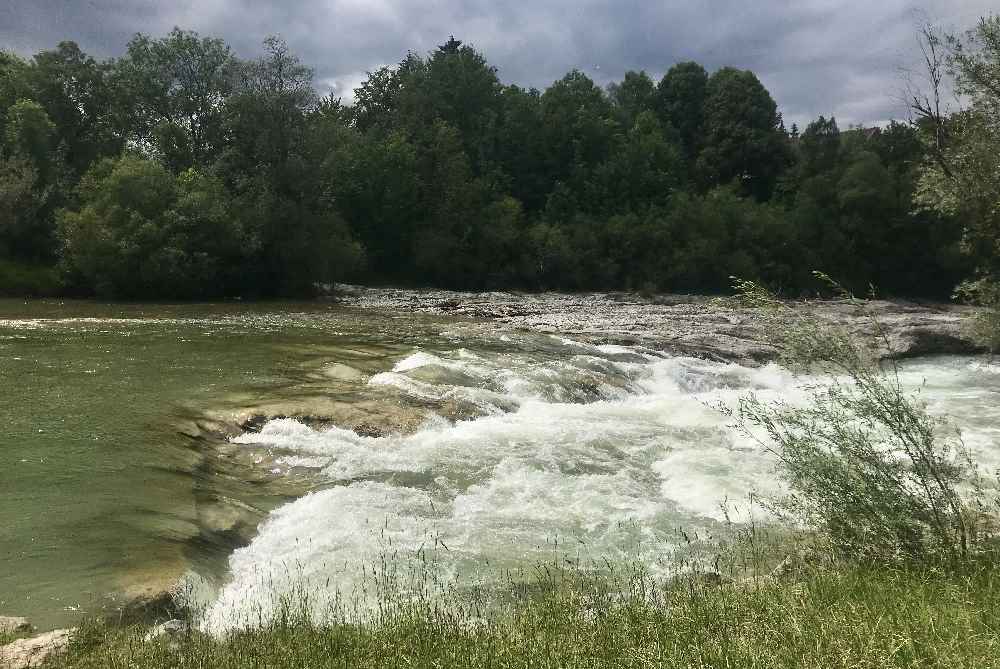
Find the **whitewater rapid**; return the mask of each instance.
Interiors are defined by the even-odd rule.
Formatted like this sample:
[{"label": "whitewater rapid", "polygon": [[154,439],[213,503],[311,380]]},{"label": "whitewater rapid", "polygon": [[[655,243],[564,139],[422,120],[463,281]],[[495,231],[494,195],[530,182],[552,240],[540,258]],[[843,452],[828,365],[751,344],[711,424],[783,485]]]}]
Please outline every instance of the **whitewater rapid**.
[{"label": "whitewater rapid", "polygon": [[[773,364],[756,369],[617,346],[594,346],[553,338],[542,352],[532,346],[489,350],[415,351],[366,383],[421,401],[455,403],[472,408],[468,421],[430,420],[414,434],[368,437],[335,427],[320,431],[291,420],[275,420],[233,441],[249,448],[267,448],[280,469],[311,472],[315,491],[272,512],[250,544],[231,555],[228,579],[207,605],[201,627],[213,633],[270,622],[284,599],[307,592],[311,614],[321,622],[337,598],[364,599],[369,568],[388,559],[397,567],[426,569],[429,549],[434,570],[442,580],[487,578],[502,569],[530,565],[564,550],[585,559],[638,559],[654,571],[662,569],[677,540],[677,530],[710,531],[724,521],[723,503],[743,502],[751,492],[766,496],[781,492],[770,455],[731,428],[718,408],[751,390],[763,397],[799,401],[816,379],[801,379]],[[910,364],[904,371],[904,383],[922,392],[933,411],[955,416],[965,428],[965,442],[987,466],[1000,466],[995,450],[1000,424],[993,411],[1000,388],[1000,374],[968,358]]]}]

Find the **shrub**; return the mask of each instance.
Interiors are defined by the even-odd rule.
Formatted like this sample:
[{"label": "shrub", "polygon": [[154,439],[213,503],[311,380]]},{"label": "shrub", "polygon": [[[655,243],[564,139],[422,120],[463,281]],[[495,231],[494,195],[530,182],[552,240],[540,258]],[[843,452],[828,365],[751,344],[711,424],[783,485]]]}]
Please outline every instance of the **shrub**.
[{"label": "shrub", "polygon": [[[791,492],[773,505],[778,511],[826,533],[835,548],[848,557],[884,563],[909,560],[954,562],[966,560],[977,550],[979,512],[959,492],[960,486],[974,478],[976,468],[959,439],[947,436],[942,422],[930,416],[918,398],[902,387],[887,339],[883,336],[878,320],[869,310],[874,341],[865,342],[841,327],[823,322],[803,311],[790,308],[753,282],[737,281],[736,287],[743,304],[757,308],[757,317],[769,320],[783,353],[784,362],[795,369],[833,374],[831,383],[812,390],[807,404],[800,406],[765,401],[752,394],[741,399],[738,409],[728,411],[740,429],[758,440],[777,456],[779,470]],[[868,307],[845,293],[844,297],[864,311]],[[880,359],[876,348],[890,349],[888,359]]]},{"label": "shrub", "polygon": [[115,160],[108,159],[96,165],[80,184],[80,198],[83,205],[79,211],[62,211],[59,217],[59,231],[62,242],[64,264],[72,279],[104,297],[188,298],[223,294],[227,284],[227,273],[242,254],[243,232],[230,213],[229,200],[220,181],[191,169],[175,177],[158,163],[131,156]]},{"label": "shrub", "polygon": [[985,277],[978,280],[966,282],[960,285],[956,292],[956,297],[977,306],[981,308],[970,321],[969,328],[973,340],[990,351],[991,355],[1000,349],[1000,283]]},{"label": "shrub", "polygon": [[56,269],[49,266],[27,264],[15,261],[0,259],[0,296],[6,297],[47,296],[52,296],[58,293],[61,287]]}]

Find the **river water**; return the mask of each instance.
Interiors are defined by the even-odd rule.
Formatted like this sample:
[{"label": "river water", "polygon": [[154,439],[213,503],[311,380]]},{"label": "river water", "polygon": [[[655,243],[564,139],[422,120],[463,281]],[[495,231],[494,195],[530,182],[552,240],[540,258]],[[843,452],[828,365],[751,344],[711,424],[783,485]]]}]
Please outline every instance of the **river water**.
[{"label": "river water", "polygon": [[[773,365],[755,368],[659,354],[639,347],[597,346],[548,334],[501,329],[490,323],[407,314],[382,314],[322,304],[194,305],[185,306],[1,301],[0,314],[0,615],[28,615],[44,629],[110,610],[124,598],[183,579],[197,586],[206,629],[217,631],[268,620],[282,597],[306,590],[319,617],[337,592],[350,595],[363,587],[366,570],[383,560],[426,565],[429,549],[440,578],[478,578],[535,563],[563,550],[580,559],[637,559],[652,569],[665,569],[679,529],[711,533],[723,524],[722,503],[779,491],[768,456],[733,432],[714,406],[752,390],[769,397],[801,398],[804,381]],[[985,469],[998,468],[1000,373],[981,359],[951,357],[910,361],[902,377],[938,414],[949,416]],[[205,423],[234,426],[253,416],[272,416],[226,438],[205,436]]]}]

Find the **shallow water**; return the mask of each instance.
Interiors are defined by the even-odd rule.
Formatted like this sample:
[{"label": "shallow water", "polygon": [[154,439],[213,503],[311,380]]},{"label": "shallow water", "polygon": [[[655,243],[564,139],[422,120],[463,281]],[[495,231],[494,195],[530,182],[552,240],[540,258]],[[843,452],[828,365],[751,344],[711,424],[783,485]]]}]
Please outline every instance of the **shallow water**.
[{"label": "shallow water", "polygon": [[[281,596],[304,584],[313,591],[317,616],[325,610],[332,592],[350,593],[363,582],[361,570],[388,553],[402,563],[424,560],[429,546],[441,577],[474,576],[532,563],[558,550],[593,558],[633,557],[661,569],[680,528],[711,531],[723,521],[722,503],[778,490],[767,455],[729,429],[714,404],[734,401],[747,390],[795,400],[804,383],[775,366],[753,369],[687,358],[669,358],[638,348],[586,345],[550,335],[501,330],[492,325],[444,318],[379,315],[325,305],[104,306],[88,303],[25,303],[0,301],[0,555],[0,614],[30,615],[41,628],[62,625],[110,607],[109,594],[134,592],[146,583],[171,582],[190,570],[201,575],[205,628],[217,631],[268,618]],[[953,417],[967,444],[988,468],[1000,465],[998,450],[1000,372],[971,358],[942,358],[907,363],[903,382],[920,391],[934,412]],[[232,415],[270,404],[340,412],[339,428],[277,418],[214,451],[183,427],[205,415]],[[412,420],[411,429],[382,436],[360,436],[351,429],[355,409]],[[214,531],[239,510],[251,524],[242,548],[207,539],[241,534]]]},{"label": "shallow water", "polygon": [[[394,320],[312,304],[172,306],[166,305],[108,306],[82,302],[40,302],[0,301],[0,614],[29,616],[40,629],[70,624],[84,615],[101,613],[116,603],[108,597],[141,593],[147,584],[161,586],[177,579],[198,557],[203,490],[219,486],[205,477],[198,445],[178,431],[181,424],[209,409],[283,398],[286,389],[303,385],[320,362],[364,358],[367,365],[391,367],[392,360],[437,335],[441,326],[414,319],[401,329]],[[261,515],[284,500],[265,496],[250,500]]]}]

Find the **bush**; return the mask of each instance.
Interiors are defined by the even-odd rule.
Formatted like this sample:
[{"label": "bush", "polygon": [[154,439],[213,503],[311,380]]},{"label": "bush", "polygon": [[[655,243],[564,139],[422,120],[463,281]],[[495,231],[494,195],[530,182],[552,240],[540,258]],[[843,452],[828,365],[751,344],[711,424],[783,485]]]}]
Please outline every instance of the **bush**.
[{"label": "bush", "polygon": [[[787,364],[795,368],[834,374],[830,384],[813,390],[805,407],[764,401],[752,394],[742,399],[737,410],[728,410],[739,428],[774,452],[790,494],[773,505],[777,510],[826,533],[834,547],[847,557],[885,563],[901,561],[954,562],[968,560],[979,548],[977,530],[982,511],[961,496],[959,487],[975,478],[976,468],[958,438],[947,437],[941,422],[930,416],[919,399],[902,388],[887,340],[881,336],[878,320],[869,312],[876,341],[865,343],[841,327],[822,322],[800,310],[792,309],[752,282],[738,281],[736,287],[744,303],[757,308],[758,317],[770,320]],[[876,347],[889,348],[889,359],[880,361]],[[867,307],[845,294],[860,310]]]},{"label": "bush", "polygon": [[969,325],[969,329],[973,340],[990,351],[991,355],[1000,349],[1000,283],[985,277],[975,281],[971,281],[961,284],[956,292],[956,297],[980,307],[979,312],[974,316]]},{"label": "bush", "polygon": [[175,177],[158,163],[130,155],[116,160],[108,159],[95,166],[80,184],[80,211],[61,211],[59,218],[59,229],[65,270],[73,281],[103,297],[189,298],[224,294],[230,269],[235,266],[243,247],[242,229],[232,218],[227,194],[219,181],[191,169]]},{"label": "bush", "polygon": [[57,270],[53,267],[41,265],[31,265],[8,260],[0,260],[0,296],[13,297],[43,297],[56,295],[61,287]]}]

